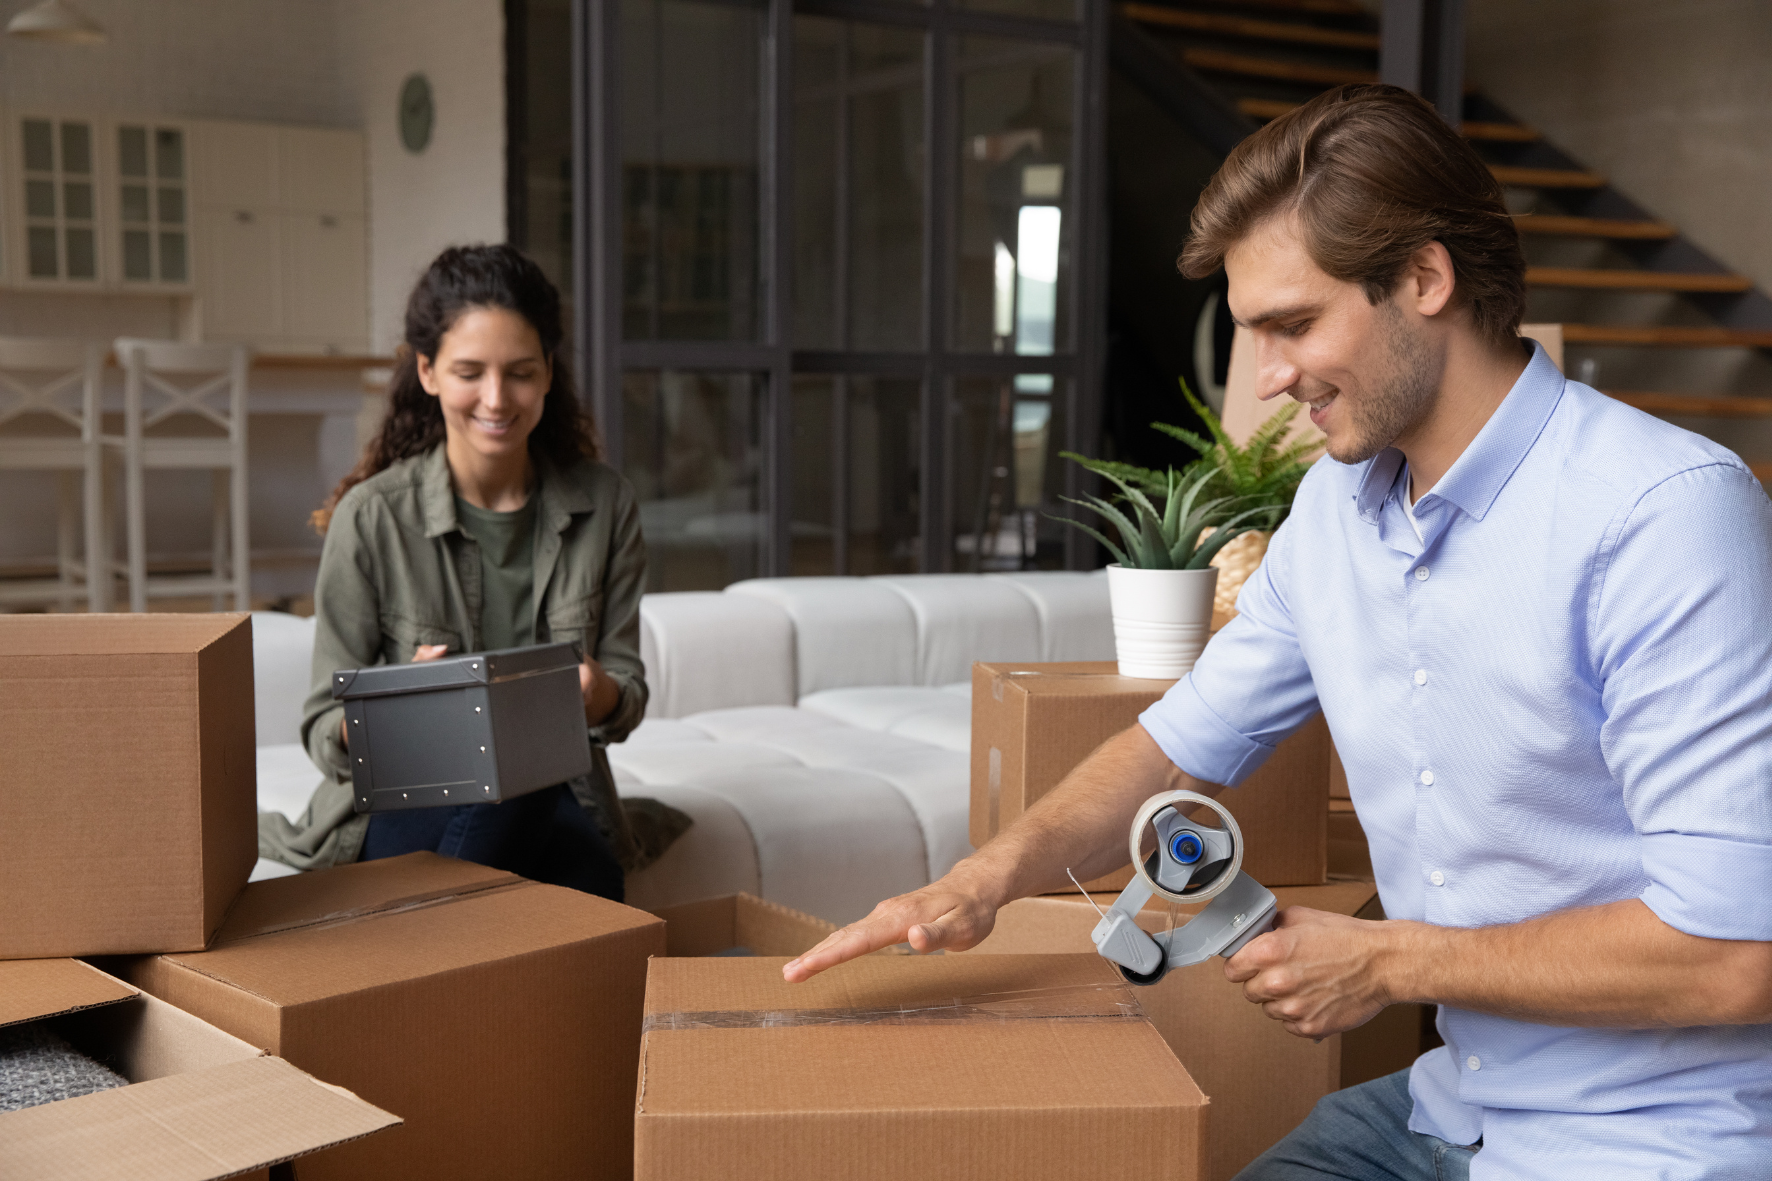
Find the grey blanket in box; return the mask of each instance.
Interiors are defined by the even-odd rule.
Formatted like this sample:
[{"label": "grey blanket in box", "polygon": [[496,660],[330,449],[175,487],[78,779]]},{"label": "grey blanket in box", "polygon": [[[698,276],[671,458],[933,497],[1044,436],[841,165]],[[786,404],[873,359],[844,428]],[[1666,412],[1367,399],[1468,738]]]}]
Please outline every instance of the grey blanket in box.
[{"label": "grey blanket in box", "polygon": [[0,1029],[0,1112],[9,1112],[126,1085],[128,1081],[98,1062],[82,1054],[40,1022],[29,1022]]}]

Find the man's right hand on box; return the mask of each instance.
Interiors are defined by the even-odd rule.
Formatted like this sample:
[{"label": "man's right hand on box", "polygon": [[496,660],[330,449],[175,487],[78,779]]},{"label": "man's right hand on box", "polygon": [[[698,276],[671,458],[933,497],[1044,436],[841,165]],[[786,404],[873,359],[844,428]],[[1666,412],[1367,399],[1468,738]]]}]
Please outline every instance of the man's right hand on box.
[{"label": "man's right hand on box", "polygon": [[1081,881],[1114,871],[1129,862],[1125,835],[1138,805],[1158,791],[1181,788],[1216,796],[1219,786],[1200,783],[1176,768],[1141,726],[1135,725],[1105,743],[1008,828],[928,887],[881,902],[867,917],[840,930],[782,969],[787,982],[802,982],[821,971],[882,948],[908,942],[916,952],[963,951],[983,941],[993,929],[996,910],[1017,898],[1064,888],[1072,867]]},{"label": "man's right hand on box", "polygon": [[880,902],[867,917],[843,928],[782,968],[785,981],[799,983],[828,968],[889,946],[907,942],[918,954],[942,950],[962,951],[975,946],[991,933],[998,906],[984,900],[959,868],[930,886]]}]

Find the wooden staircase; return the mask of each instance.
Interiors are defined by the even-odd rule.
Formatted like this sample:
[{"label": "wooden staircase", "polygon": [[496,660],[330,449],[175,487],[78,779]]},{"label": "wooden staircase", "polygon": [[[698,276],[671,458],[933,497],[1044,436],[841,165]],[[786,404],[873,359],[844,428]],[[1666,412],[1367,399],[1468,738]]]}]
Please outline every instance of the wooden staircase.
[{"label": "wooden staircase", "polygon": [[[1760,455],[1740,424],[1772,417],[1772,300],[1613,187],[1607,177],[1581,165],[1478,91],[1467,91],[1462,130],[1506,190],[1528,258],[1528,322],[1561,322],[1569,372],[1644,411],[1673,418],[1746,453],[1763,482],[1772,483],[1772,454]],[[1115,64],[1138,63],[1147,89],[1158,56],[1177,77],[1156,98],[1185,122],[1206,124],[1204,139],[1220,148],[1334,84],[1376,81],[1380,40],[1376,20],[1354,0],[1147,0],[1116,5]]]}]

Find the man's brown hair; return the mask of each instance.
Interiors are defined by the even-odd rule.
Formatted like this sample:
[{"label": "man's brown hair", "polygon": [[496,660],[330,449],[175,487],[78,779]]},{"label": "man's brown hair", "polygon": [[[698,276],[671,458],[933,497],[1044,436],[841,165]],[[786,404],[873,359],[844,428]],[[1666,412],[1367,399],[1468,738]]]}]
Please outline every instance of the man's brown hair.
[{"label": "man's brown hair", "polygon": [[1191,215],[1191,233],[1177,265],[1188,278],[1203,278],[1221,266],[1228,251],[1269,215],[1295,215],[1311,259],[1332,278],[1360,284],[1373,306],[1393,293],[1415,251],[1436,240],[1448,250],[1455,273],[1454,305],[1467,308],[1477,333],[1496,345],[1515,339],[1525,306],[1525,265],[1515,224],[1505,208],[1501,187],[1473,149],[1423,100],[1400,88],[1383,85],[1350,85],[1331,90],[1281,116],[1237,146],[1207,186]]}]

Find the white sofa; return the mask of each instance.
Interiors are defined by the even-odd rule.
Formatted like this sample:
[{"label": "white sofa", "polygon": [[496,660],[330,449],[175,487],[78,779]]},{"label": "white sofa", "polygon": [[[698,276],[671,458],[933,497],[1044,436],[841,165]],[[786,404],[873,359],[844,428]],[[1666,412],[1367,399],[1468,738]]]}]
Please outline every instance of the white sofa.
[{"label": "white sofa", "polygon": [[[878,899],[928,883],[968,852],[970,671],[973,661],[1112,660],[1113,642],[1105,579],[1100,574],[1053,573],[766,579],[737,583],[724,591],[651,594],[642,600],[642,653],[651,694],[646,721],[609,753],[620,793],[655,797],[689,814],[696,822],[657,863],[628,878],[629,902],[648,909],[745,890],[839,923],[861,917]],[[295,733],[307,685],[312,621],[259,614],[254,630],[258,702],[260,807],[300,816],[316,778]]]}]

